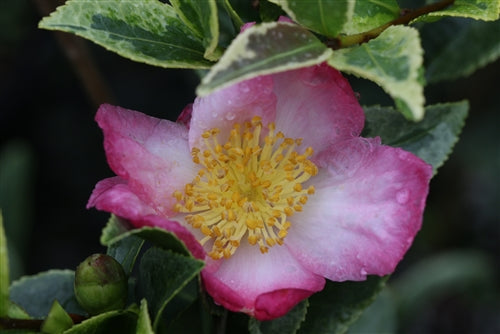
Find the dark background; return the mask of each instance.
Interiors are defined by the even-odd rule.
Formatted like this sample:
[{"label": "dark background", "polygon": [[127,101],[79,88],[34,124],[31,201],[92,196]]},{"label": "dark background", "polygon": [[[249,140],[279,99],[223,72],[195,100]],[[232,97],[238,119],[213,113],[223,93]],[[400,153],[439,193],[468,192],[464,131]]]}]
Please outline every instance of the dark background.
[{"label": "dark background", "polygon": [[[198,78],[193,71],[164,69],[132,62],[84,40],[65,34],[39,30],[37,24],[46,8],[38,1],[17,0],[3,2],[0,7],[0,202],[8,236],[12,278],[56,268],[75,268],[78,263],[92,253],[106,251],[99,243],[100,232],[109,215],[84,208],[95,183],[113,174],[107,166],[102,146],[102,135],[93,119],[99,103],[108,102],[163,118],[174,120],[186,104],[193,101]],[[450,270],[452,277],[428,296],[401,315],[399,331],[408,333],[443,332],[500,332],[498,270],[500,262],[500,137],[499,133],[500,111],[499,95],[500,61],[495,61],[468,78],[427,86],[426,94],[428,104],[469,99],[471,107],[466,125],[453,154],[432,181],[423,227],[411,249],[391,280],[398,291],[412,291],[412,287],[403,285],[413,277],[418,282],[431,281],[436,272],[420,272],[421,279],[410,270],[440,258],[444,259],[443,271]],[[361,103],[393,103],[376,86],[350,77],[354,90],[361,91]],[[466,258],[475,265],[465,268]],[[463,255],[464,266],[459,265]],[[426,33],[433,34],[430,27]]]}]

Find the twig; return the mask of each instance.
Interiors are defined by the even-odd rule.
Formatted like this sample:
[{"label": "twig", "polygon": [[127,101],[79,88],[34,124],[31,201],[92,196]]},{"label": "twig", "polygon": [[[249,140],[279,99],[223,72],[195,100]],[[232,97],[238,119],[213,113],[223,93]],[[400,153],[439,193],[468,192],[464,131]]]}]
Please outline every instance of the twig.
[{"label": "twig", "polygon": [[[54,34],[61,48],[64,52],[83,85],[92,104],[96,107],[105,102],[113,103],[114,99],[95,63],[84,40],[77,36],[62,32],[55,31]],[[63,3],[57,0],[34,0],[39,12],[43,16],[49,15],[57,6]]]}]

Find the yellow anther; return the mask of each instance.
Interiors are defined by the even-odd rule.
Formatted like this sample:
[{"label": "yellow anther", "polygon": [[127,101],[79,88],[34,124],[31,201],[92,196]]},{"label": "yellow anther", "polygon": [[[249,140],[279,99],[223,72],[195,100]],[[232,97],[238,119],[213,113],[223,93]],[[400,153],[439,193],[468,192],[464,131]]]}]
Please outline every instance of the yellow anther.
[{"label": "yellow anther", "polygon": [[318,172],[317,166],[308,159],[313,153],[313,148],[307,147],[301,155],[294,149],[302,143],[302,138],[287,138],[282,132],[276,131],[275,124],[270,122],[264,130],[261,117],[255,116],[243,124],[235,123],[230,131],[228,141],[219,144],[218,134],[220,130],[216,128],[203,132],[204,151],[196,147],[191,150],[192,161],[200,166],[191,183],[186,184],[183,189],[175,191],[172,195],[177,203],[172,207],[175,211],[186,214],[185,221],[192,226],[199,229],[204,236],[200,238],[200,243],[206,246],[212,240],[212,248],[207,255],[216,260],[231,257],[237,250],[244,237],[250,245],[258,245],[261,253],[267,253],[270,247],[283,244],[291,224],[288,220],[295,212],[300,212],[308,201],[308,196],[315,193],[313,185],[304,190],[302,184]]}]

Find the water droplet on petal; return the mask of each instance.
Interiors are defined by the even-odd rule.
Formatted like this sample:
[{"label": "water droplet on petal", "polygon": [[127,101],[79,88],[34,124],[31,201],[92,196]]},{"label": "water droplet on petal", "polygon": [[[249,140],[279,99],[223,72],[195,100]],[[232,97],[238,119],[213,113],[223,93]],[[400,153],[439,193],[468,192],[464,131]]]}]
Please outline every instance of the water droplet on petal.
[{"label": "water droplet on petal", "polygon": [[366,270],[363,268],[360,270],[360,275],[362,276],[366,276],[367,274]]},{"label": "water droplet on petal", "polygon": [[235,114],[231,112],[229,112],[225,114],[225,118],[230,121],[231,121],[235,119]]},{"label": "water droplet on petal", "polygon": [[396,193],[396,199],[399,204],[406,204],[409,199],[409,191],[408,189],[404,189],[399,191]]}]

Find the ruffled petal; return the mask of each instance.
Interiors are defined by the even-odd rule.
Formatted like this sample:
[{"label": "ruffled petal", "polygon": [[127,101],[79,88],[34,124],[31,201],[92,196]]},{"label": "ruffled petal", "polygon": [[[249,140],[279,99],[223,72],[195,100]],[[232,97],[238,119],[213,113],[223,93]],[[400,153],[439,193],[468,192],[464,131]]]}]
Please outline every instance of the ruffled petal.
[{"label": "ruffled petal", "polygon": [[271,76],[260,76],[231,86],[217,91],[205,97],[198,97],[194,102],[189,134],[189,140],[190,148],[196,147],[200,148],[205,146],[201,138],[202,133],[213,128],[220,129],[219,140],[222,144],[229,138],[229,132],[235,123],[240,123],[250,120],[254,116],[261,116],[264,124],[274,121],[275,115],[276,98],[273,93],[272,86],[273,84]]},{"label": "ruffled petal", "polygon": [[102,105],[97,112],[96,120],[104,133],[104,145],[109,165],[115,173],[127,181],[129,188],[143,201],[160,213],[167,216],[172,215],[172,208],[175,203],[172,193],[178,189],[182,189],[186,183],[191,182],[197,170],[192,161],[187,141],[187,130],[183,125],[151,117],[135,111],[109,105]]},{"label": "ruffled petal", "polygon": [[95,187],[87,204],[87,208],[95,207],[99,210],[110,212],[118,216],[129,219],[136,219],[145,215],[154,214],[155,210],[138,198],[136,194],[131,191],[127,184],[127,181],[118,176],[101,180]]},{"label": "ruffled petal", "polygon": [[291,256],[287,248],[283,246],[272,247],[267,254],[261,254],[259,248],[245,243],[241,244],[237,251],[230,259],[219,261],[208,260],[207,265],[202,274],[203,279],[206,289],[216,302],[233,311],[244,312],[254,316],[260,320],[266,320],[282,316],[300,301],[313,293],[322,289],[325,282],[324,278],[312,273],[307,270]]},{"label": "ruffled petal", "polygon": [[316,66],[308,67],[296,70],[284,72],[273,75],[274,85],[274,91],[277,97],[276,128],[282,131],[286,136],[294,138],[303,138],[303,147],[311,146],[318,153],[336,142],[357,136],[361,133],[364,123],[364,113],[346,79],[336,70],[325,64]]},{"label": "ruffled petal", "polygon": [[317,192],[310,197],[302,212],[291,217],[292,225],[284,242],[293,254],[308,269],[333,281],[362,280],[369,274],[384,275],[391,273],[411,244],[416,233],[420,229],[429,181],[432,175],[431,167],[414,155],[401,149],[382,146],[379,139],[370,139],[357,138],[336,145],[334,149],[317,158],[317,164],[322,168],[319,175],[313,181]]}]

